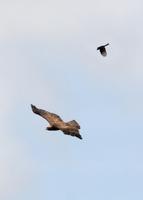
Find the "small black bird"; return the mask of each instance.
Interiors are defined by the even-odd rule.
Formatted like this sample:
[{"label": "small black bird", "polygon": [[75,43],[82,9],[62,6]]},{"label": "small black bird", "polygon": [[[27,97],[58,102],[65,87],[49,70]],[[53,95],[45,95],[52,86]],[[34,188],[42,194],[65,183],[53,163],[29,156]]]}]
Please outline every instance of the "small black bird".
[{"label": "small black bird", "polygon": [[99,50],[100,50],[101,55],[105,57],[106,56],[107,56],[106,48],[104,48],[110,44],[108,43],[105,45],[100,46],[96,49]]}]

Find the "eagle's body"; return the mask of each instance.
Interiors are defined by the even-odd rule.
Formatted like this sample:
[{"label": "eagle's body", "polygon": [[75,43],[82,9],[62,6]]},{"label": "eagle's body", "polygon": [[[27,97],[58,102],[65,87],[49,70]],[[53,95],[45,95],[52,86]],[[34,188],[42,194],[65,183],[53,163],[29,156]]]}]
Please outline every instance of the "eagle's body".
[{"label": "eagle's body", "polygon": [[80,126],[75,120],[73,120],[69,122],[65,122],[57,115],[41,109],[38,109],[36,106],[32,105],[31,106],[32,110],[34,113],[39,115],[48,121],[50,125],[51,126],[47,127],[47,130],[60,130],[65,134],[78,137],[79,139],[83,139],[82,138],[79,132]]},{"label": "eagle's body", "polygon": [[109,45],[109,43],[108,43],[105,45],[100,46],[96,49],[100,51],[101,55],[105,57],[106,55],[107,57],[107,52],[105,47]]}]

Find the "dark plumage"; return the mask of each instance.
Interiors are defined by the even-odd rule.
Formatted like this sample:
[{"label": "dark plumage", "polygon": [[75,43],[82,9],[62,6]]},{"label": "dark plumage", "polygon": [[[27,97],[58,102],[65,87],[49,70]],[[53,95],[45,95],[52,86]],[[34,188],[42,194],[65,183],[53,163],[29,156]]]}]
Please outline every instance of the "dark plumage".
[{"label": "dark plumage", "polygon": [[105,57],[106,56],[107,56],[106,48],[104,48],[110,44],[108,43],[105,45],[100,46],[96,49],[100,51],[101,55]]},{"label": "dark plumage", "polygon": [[50,125],[50,126],[45,129],[54,131],[58,130],[61,130],[64,134],[74,136],[80,138],[78,139],[82,139],[82,138],[79,132],[80,126],[75,120],[69,121],[70,122],[65,122],[57,115],[41,109],[39,109],[35,106],[31,104],[32,111],[36,114],[40,115],[42,117],[48,121]]}]

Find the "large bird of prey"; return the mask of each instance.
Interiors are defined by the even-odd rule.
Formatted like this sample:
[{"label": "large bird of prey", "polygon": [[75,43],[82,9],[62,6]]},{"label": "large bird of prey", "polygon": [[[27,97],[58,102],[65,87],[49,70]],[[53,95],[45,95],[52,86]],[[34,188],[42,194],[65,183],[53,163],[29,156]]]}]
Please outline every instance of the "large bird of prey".
[{"label": "large bird of prey", "polygon": [[98,47],[97,50],[99,50],[102,56],[105,56],[103,57],[107,56],[106,48],[104,48],[110,44],[108,43],[104,45]]},{"label": "large bird of prey", "polygon": [[69,121],[70,122],[65,122],[57,115],[53,113],[51,113],[47,111],[40,109],[35,106],[31,104],[32,111],[36,114],[40,115],[42,117],[48,121],[50,125],[50,126],[46,128],[47,130],[54,131],[61,130],[64,134],[74,136],[80,138],[78,139],[82,139],[82,138],[79,132],[80,126],[75,120]]}]

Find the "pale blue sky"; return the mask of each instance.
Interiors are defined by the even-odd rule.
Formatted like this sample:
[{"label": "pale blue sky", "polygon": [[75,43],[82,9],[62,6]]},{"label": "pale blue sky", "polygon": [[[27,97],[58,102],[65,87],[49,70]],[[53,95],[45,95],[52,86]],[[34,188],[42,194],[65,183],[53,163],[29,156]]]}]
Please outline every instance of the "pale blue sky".
[{"label": "pale blue sky", "polygon": [[[5,200],[45,200],[49,199],[56,200],[87,200],[92,199],[105,200],[143,200],[142,188],[143,182],[143,161],[142,157],[143,147],[142,143],[143,139],[143,81],[142,40],[143,30],[141,22],[142,16],[141,9],[143,5],[141,1],[131,1],[127,0],[115,1],[111,0],[105,1],[92,0],[84,1],[79,0],[73,1],[56,0],[52,1],[14,0],[16,1],[1,1],[0,12],[0,61],[1,71],[0,75],[1,107],[0,117],[1,121],[0,132],[0,199]],[[49,132],[45,130],[47,122],[32,113],[30,106],[31,103],[58,114],[66,121],[74,119],[80,123],[81,129],[82,141],[72,137],[64,135],[60,132]],[[107,47],[108,55],[105,59],[96,50],[97,46],[107,43],[111,45]]]}]

